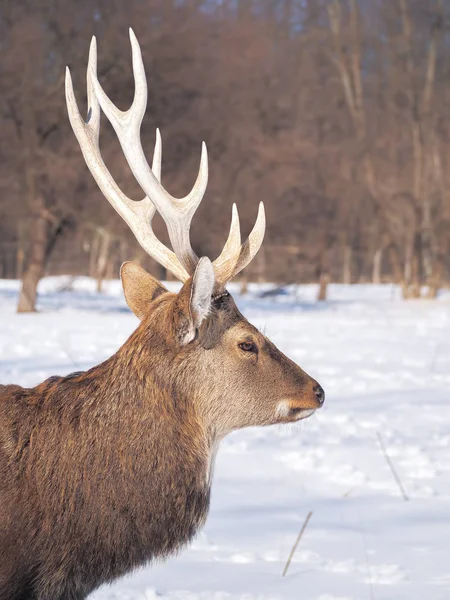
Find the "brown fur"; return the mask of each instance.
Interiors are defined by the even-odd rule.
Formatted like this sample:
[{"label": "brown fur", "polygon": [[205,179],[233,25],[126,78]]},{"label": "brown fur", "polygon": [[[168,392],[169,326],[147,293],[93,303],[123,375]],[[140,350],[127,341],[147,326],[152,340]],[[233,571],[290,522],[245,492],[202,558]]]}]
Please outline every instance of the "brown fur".
[{"label": "brown fur", "polygon": [[[212,302],[210,314],[201,325],[193,342],[183,346],[180,341],[192,320],[190,303],[192,280],[188,281],[178,295],[171,294],[140,268],[126,267],[122,275],[128,305],[142,318],[141,324],[114,356],[87,372],[51,378],[31,390],[12,385],[0,386],[0,600],[81,600],[101,584],[122,575],[156,557],[168,556],[187,543],[206,520],[210,491],[210,465],[216,443],[231,430],[250,425],[262,425],[291,420],[289,416],[277,417],[275,408],[280,399],[292,401],[293,411],[320,406],[312,390],[315,382],[242,317],[229,295]],[[260,349],[257,355],[240,350],[237,343],[252,339]]]}]

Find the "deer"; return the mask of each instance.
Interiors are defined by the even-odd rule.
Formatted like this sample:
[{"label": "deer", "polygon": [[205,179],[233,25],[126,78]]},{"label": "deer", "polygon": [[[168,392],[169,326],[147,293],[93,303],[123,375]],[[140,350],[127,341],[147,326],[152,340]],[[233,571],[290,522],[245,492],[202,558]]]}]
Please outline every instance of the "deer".
[{"label": "deer", "polygon": [[[262,244],[265,228],[264,206],[260,204],[254,227],[244,243],[241,239],[238,211],[234,204],[228,237],[221,253],[213,262],[206,256],[198,257],[190,245],[190,222],[206,190],[208,171],[206,147],[203,143],[198,175],[192,190],[183,200],[171,196],[161,184],[162,144],[158,129],[151,168],[145,157],[139,132],[147,104],[147,86],[141,50],[134,33],[130,30],[135,92],[130,109],[122,113],[111,101],[98,81],[96,40],[92,40],[87,67],[88,120],[82,118],[76,101],[69,68],[66,72],[66,97],[69,119],[86,163],[102,193],[128,225],[144,250],[183,284],[175,294],[136,263],[124,262],[120,274],[126,303],[139,320],[139,326],[111,358],[86,371],[51,377],[34,388],[0,385],[0,600],[82,600],[104,583],[108,583],[153,560],[168,558],[188,544],[207,520],[215,458],[220,443],[230,432],[247,427],[291,423],[307,418],[324,404],[324,389],[242,316],[227,288],[228,282],[250,263]],[[99,148],[100,112],[112,123],[129,167],[146,196],[138,202],[124,195],[103,161]],[[158,240],[151,226],[156,211],[162,216],[168,231],[172,250]]]}]

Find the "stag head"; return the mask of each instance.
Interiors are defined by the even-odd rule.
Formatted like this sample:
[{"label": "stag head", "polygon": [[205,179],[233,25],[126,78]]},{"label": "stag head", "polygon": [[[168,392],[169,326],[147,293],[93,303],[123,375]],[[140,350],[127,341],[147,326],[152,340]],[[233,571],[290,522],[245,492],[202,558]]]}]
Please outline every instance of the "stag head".
[{"label": "stag head", "polygon": [[[159,282],[138,265],[128,262],[122,266],[121,277],[127,304],[141,322],[133,338],[137,351],[147,346],[152,349],[152,361],[157,356],[166,373],[164,384],[172,396],[189,395],[203,426],[219,437],[235,429],[255,425],[265,425],[295,421],[308,417],[324,403],[324,392],[320,385],[282,353],[260,332],[241,315],[226,287],[227,283],[249,264],[261,246],[265,228],[264,206],[260,204],[255,225],[247,240],[242,244],[237,209],[233,204],[230,232],[220,256],[212,263],[208,257],[198,258],[191,246],[189,233],[191,220],[206,190],[208,176],[207,153],[203,143],[198,177],[191,192],[183,199],[174,198],[161,185],[161,138],[158,130],[151,169],[144,155],[140,138],[140,128],[147,104],[147,86],[140,48],[134,33],[130,30],[135,88],[134,100],[129,110],[122,113],[107,97],[97,78],[95,37],[91,44],[87,74],[88,104],[88,120],[84,121],[77,107],[69,69],[66,75],[66,97],[70,121],[88,167],[106,198],[129,226],[145,251],[184,283],[179,294],[171,293]],[[112,124],[132,172],[146,196],[142,201],[134,201],[121,191],[104,163],[99,150],[100,113],[101,109]],[[156,238],[152,228],[152,218],[157,210],[167,226],[173,252]]]}]

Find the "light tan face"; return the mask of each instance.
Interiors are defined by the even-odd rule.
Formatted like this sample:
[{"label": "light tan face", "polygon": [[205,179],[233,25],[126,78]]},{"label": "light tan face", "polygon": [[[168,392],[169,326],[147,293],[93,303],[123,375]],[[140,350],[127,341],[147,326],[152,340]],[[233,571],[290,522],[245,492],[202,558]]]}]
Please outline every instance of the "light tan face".
[{"label": "light tan face", "polygon": [[205,411],[210,419],[215,421],[227,431],[249,426],[294,422],[309,416],[323,404],[324,393],[319,384],[279,350],[275,345],[244,318],[237,309],[231,296],[228,296],[213,308],[210,315],[200,329],[197,339],[186,350],[186,354],[195,353],[197,380],[205,383],[201,395]]},{"label": "light tan face", "polygon": [[[293,422],[306,418],[323,405],[324,392],[318,383],[287,357],[266,337],[244,318],[237,308],[232,297],[226,291],[217,299],[211,298],[213,281],[210,288],[204,286],[201,279],[189,280],[178,294],[169,293],[159,282],[133,263],[126,263],[122,268],[122,277],[126,299],[131,309],[142,320],[141,335],[152,351],[152,358],[170,380],[170,387],[178,394],[193,402],[206,425],[220,435],[243,427]],[[205,294],[198,293],[200,289],[206,288]]]}]

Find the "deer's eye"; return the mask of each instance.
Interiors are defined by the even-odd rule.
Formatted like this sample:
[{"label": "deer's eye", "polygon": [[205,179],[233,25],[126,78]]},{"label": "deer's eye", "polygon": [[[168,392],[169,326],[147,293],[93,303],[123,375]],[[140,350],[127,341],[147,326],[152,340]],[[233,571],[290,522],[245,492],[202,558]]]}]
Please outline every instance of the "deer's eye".
[{"label": "deer's eye", "polygon": [[238,344],[239,348],[246,352],[258,353],[257,352],[257,345],[252,342],[243,342]]}]

